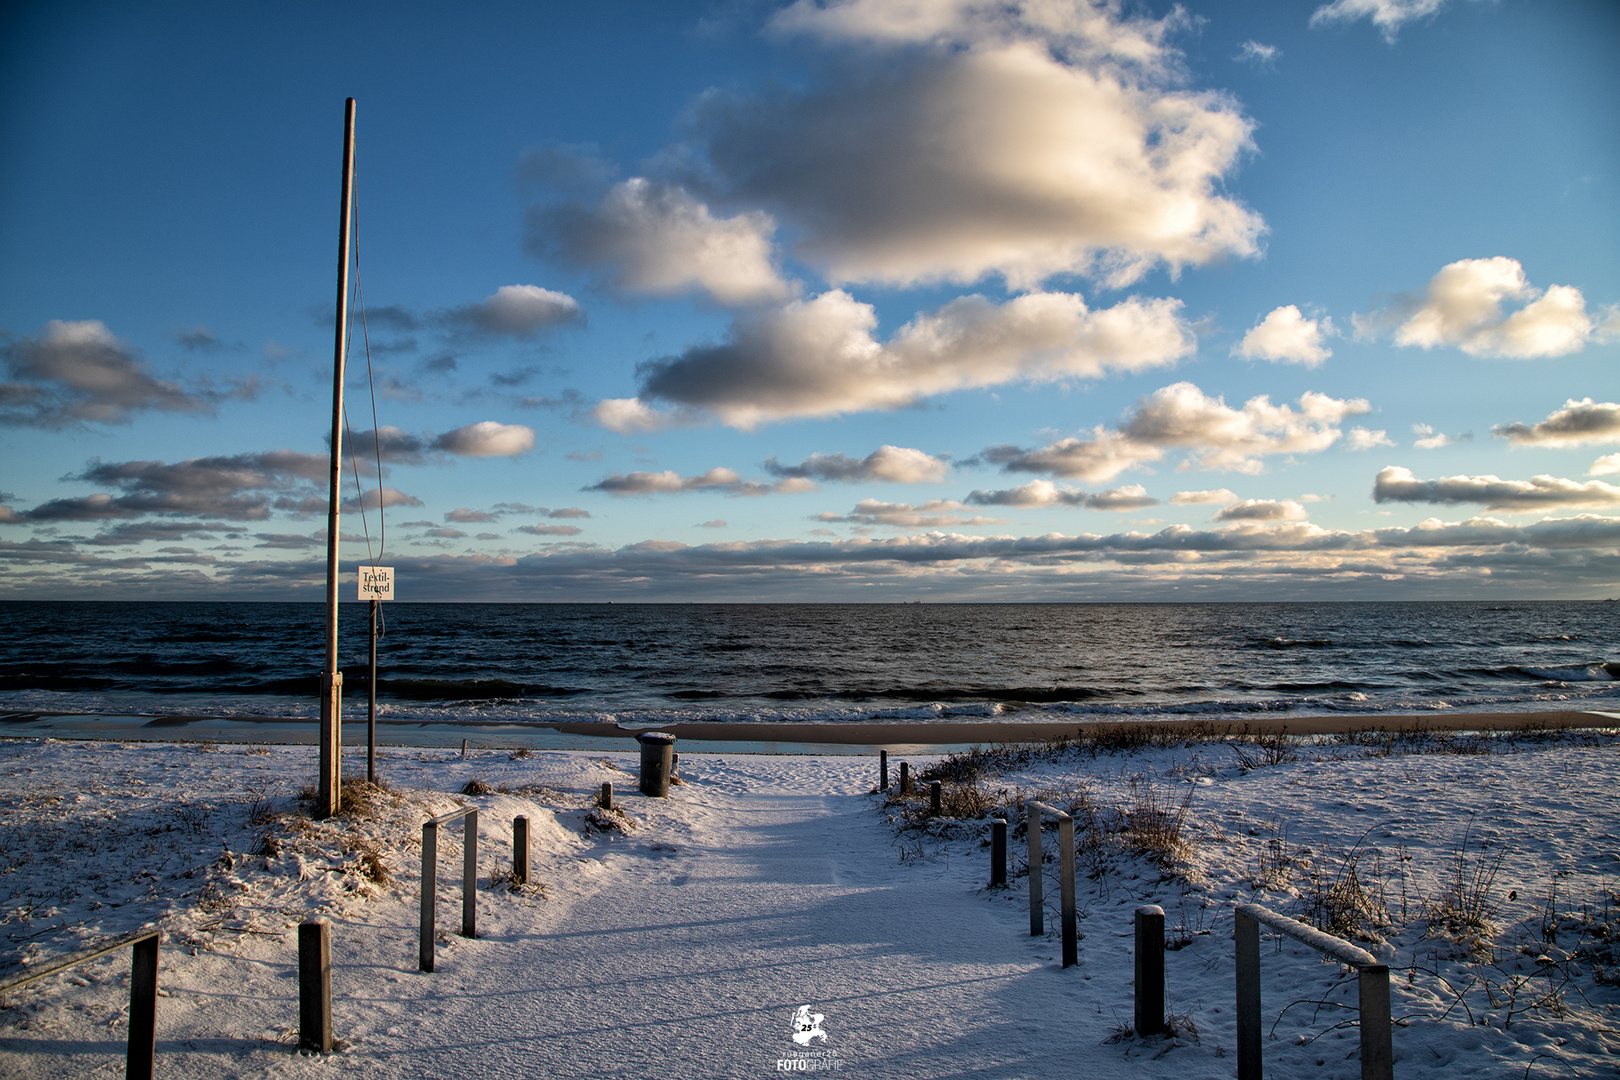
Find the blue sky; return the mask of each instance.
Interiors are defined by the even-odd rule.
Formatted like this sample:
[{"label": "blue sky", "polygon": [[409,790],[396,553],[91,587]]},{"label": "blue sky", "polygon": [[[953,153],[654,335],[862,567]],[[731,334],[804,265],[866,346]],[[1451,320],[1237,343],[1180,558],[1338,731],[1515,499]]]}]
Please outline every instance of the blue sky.
[{"label": "blue sky", "polygon": [[[1611,3],[1445,0],[1154,4],[717,0],[711,3],[388,5],[13,4],[0,20],[0,596],[27,598],[318,598],[322,587],[342,100],[357,97],[358,242],[377,422],[358,328],[350,360],[349,423],[363,452],[382,455],[387,548],[402,600],[1099,600],[1587,597],[1620,594],[1620,66],[1620,12]],[[370,511],[343,514],[345,563],[376,554],[378,477],[361,462]]]}]

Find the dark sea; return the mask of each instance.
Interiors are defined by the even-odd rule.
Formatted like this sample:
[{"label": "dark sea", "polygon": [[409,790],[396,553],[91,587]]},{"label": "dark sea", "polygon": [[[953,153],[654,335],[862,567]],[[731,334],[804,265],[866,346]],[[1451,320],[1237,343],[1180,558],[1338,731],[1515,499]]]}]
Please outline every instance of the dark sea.
[{"label": "dark sea", "polygon": [[[1620,603],[1588,602],[900,605],[385,604],[377,683],[380,715],[398,721],[550,722],[583,720],[655,725],[682,720],[797,722],[976,720],[1047,721],[1317,714],[1620,708]],[[324,612],[319,604],[47,602],[0,602],[0,710],[305,718],[317,716],[318,673],[324,660]],[[362,603],[342,607],[345,716],[363,719],[366,705],[368,612]]]}]

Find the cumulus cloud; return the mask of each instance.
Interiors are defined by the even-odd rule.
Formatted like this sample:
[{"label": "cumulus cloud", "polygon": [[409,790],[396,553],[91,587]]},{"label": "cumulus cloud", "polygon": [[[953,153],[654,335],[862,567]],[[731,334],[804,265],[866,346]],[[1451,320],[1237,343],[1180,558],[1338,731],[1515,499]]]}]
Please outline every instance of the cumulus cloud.
[{"label": "cumulus cloud", "polygon": [[1333,0],[1314,11],[1309,24],[1314,27],[1334,23],[1347,23],[1366,18],[1379,29],[1385,40],[1392,44],[1396,41],[1401,27],[1410,21],[1434,17],[1445,5],[1447,0]]},{"label": "cumulus cloud", "polygon": [[1110,308],[1091,312],[1077,293],[1030,293],[998,305],[979,295],[960,297],[933,313],[920,314],[883,344],[872,335],[878,321],[873,307],[838,289],[815,297],[740,315],[725,343],[695,347],[682,354],[640,365],[641,391],[638,399],[604,401],[596,410],[598,421],[615,430],[649,430],[676,420],[646,403],[660,399],[689,410],[706,410],[733,427],[748,429],[770,420],[902,407],[928,395],[1011,382],[1092,378],[1168,365],[1193,352],[1196,342],[1176,300],[1130,298]]},{"label": "cumulus cloud", "polygon": [[689,408],[658,409],[637,398],[605,399],[589,410],[588,414],[601,426],[621,434],[662,431],[670,428],[691,426],[702,422],[701,414]]},{"label": "cumulus cloud", "polygon": [[1533,425],[1516,423],[1493,427],[1493,434],[1518,445],[1570,446],[1620,441],[1620,403],[1595,401],[1588,397],[1580,400],[1568,399],[1563,407]]},{"label": "cumulus cloud", "polygon": [[49,320],[38,335],[0,344],[0,351],[11,381],[0,382],[0,425],[60,428],[84,422],[111,424],[129,422],[133,413],[148,410],[209,414],[217,402],[228,395],[207,388],[186,390],[180,384],[156,379],[136,349],[97,320],[73,321]]},{"label": "cumulus cloud", "polygon": [[1090,509],[1113,511],[1127,511],[1158,505],[1158,500],[1147,495],[1142,485],[1126,485],[1121,487],[1108,489],[1088,497],[1085,504]]},{"label": "cumulus cloud", "polygon": [[1129,511],[1157,505],[1158,500],[1148,495],[1142,485],[1128,485],[1091,494],[1075,489],[1059,486],[1048,480],[1041,479],[1009,489],[999,490],[974,490],[966,498],[967,504],[987,506],[1007,506],[1021,508],[1038,508],[1060,506],[1071,506],[1106,511]]},{"label": "cumulus cloud", "polygon": [[269,517],[273,506],[279,509],[296,509],[303,497],[315,497],[316,486],[327,479],[329,464],[328,456],[283,450],[190,459],[170,464],[154,461],[102,462],[96,459],[71,479],[120,489],[118,496],[103,491],[89,496],[57,499],[42,503],[21,515],[32,521],[97,520],[135,517],[147,514],[172,515],[204,515],[236,520],[261,520]]},{"label": "cumulus cloud", "polygon": [[463,305],[441,313],[440,318],[451,327],[476,333],[528,338],[548,329],[569,324],[583,324],[585,317],[583,310],[575,299],[565,294],[533,285],[515,284],[499,287],[496,292],[480,302]]},{"label": "cumulus cloud", "polygon": [[342,501],[341,509],[346,512],[354,512],[361,509],[370,510],[395,506],[419,507],[424,505],[421,499],[389,487],[366,489],[358,499],[351,497]]},{"label": "cumulus cloud", "polygon": [[731,495],[754,497],[777,493],[794,493],[815,490],[816,485],[807,479],[799,477],[789,477],[772,484],[744,480],[732,469],[716,466],[699,475],[683,476],[671,469],[659,472],[635,471],[628,474],[615,474],[583,489],[623,497],[653,494],[672,494],[711,491]]},{"label": "cumulus cloud", "polygon": [[479,511],[466,508],[456,508],[444,515],[445,521],[461,524],[487,523],[497,521],[500,515],[490,511]]},{"label": "cumulus cloud", "polygon": [[951,526],[997,524],[999,519],[963,513],[967,508],[960,502],[953,500],[931,500],[920,505],[865,499],[859,502],[851,513],[843,516],[827,513],[819,515],[817,520],[829,522],[842,522],[870,526],[882,526],[917,529],[933,529]]},{"label": "cumulus cloud", "polygon": [[1603,456],[1595,460],[1588,471],[1590,475],[1612,475],[1620,472],[1620,453]]},{"label": "cumulus cloud", "polygon": [[1384,429],[1373,430],[1360,426],[1354,426],[1346,434],[1346,448],[1353,451],[1363,451],[1383,447],[1392,447],[1396,445]]},{"label": "cumulus cloud", "polygon": [[526,525],[518,526],[517,531],[526,534],[540,536],[578,536],[582,531],[579,527],[566,525],[545,525]]},{"label": "cumulus cloud", "polygon": [[1232,354],[1250,359],[1297,363],[1310,367],[1316,367],[1333,354],[1324,344],[1324,334],[1333,332],[1330,319],[1307,320],[1296,305],[1286,305],[1275,309],[1246,333],[1240,343],[1232,349]]},{"label": "cumulus cloud", "polygon": [[517,456],[533,449],[535,438],[534,430],[523,425],[511,425],[490,421],[481,421],[441,434],[407,432],[397,427],[384,425],[376,429],[355,432],[345,441],[362,469],[379,458],[384,464],[421,465],[444,459],[442,455],[476,457]]},{"label": "cumulus cloud", "polygon": [[666,296],[701,289],[723,304],[742,304],[785,299],[792,290],[774,266],[772,245],[775,223],[769,214],[757,210],[716,218],[708,206],[679,185],[638,177],[614,185],[594,206],[575,201],[531,207],[526,218],[526,243],[531,252],[604,272],[612,286],[628,291]]},{"label": "cumulus cloud", "polygon": [[762,463],[765,470],[773,476],[837,482],[879,481],[897,483],[937,483],[943,480],[949,466],[947,461],[916,449],[884,445],[863,458],[855,458],[839,453],[828,454],[814,453],[796,465],[783,465],[773,456]]},{"label": "cumulus cloud", "polygon": [[1215,515],[1215,520],[1249,522],[1301,521],[1306,519],[1307,513],[1303,505],[1293,500],[1271,500],[1245,499],[1224,507]]},{"label": "cumulus cloud", "polygon": [[1055,274],[1094,274],[1116,287],[1130,284],[1156,265],[1178,268],[1257,252],[1263,220],[1223,191],[1224,182],[1250,147],[1252,123],[1228,96],[1180,86],[1180,55],[1167,40],[1186,21],[1179,9],[1161,21],[1125,16],[1116,2],[1053,5],[1041,2],[920,4],[858,0],[849,3],[793,4],[772,21],[776,33],[809,35],[846,50],[847,61],[816,86],[752,95],[711,90],[691,111],[692,156],[704,161],[703,180],[728,202],[764,209],[800,236],[794,252],[836,283],[970,282],[998,273],[1016,288],[1029,288]]},{"label": "cumulus cloud", "polygon": [[1169,385],[1140,400],[1134,411],[1112,429],[1098,426],[1086,437],[1071,437],[1034,450],[1005,445],[987,448],[981,456],[1008,471],[1035,472],[1092,481],[1107,481],[1128,470],[1159,461],[1175,448],[1191,451],[1180,467],[1256,473],[1263,470],[1262,457],[1278,455],[1312,453],[1326,449],[1341,437],[1340,424],[1348,416],[1369,411],[1368,403],[1361,399],[1340,400],[1312,391],[1300,396],[1297,408],[1272,404],[1268,396],[1252,397],[1241,410],[1229,408],[1222,398],[1210,398],[1190,382]]},{"label": "cumulus cloud", "polygon": [[459,456],[484,457],[514,457],[532,450],[535,443],[535,432],[525,425],[503,424],[493,421],[482,421],[449,431],[434,438],[432,445],[436,449]]},{"label": "cumulus cloud", "polygon": [[1414,448],[1423,450],[1443,448],[1452,444],[1452,438],[1444,433],[1438,432],[1430,425],[1423,422],[1412,425],[1412,432],[1419,437],[1413,443]]},{"label": "cumulus cloud", "polygon": [[1177,492],[1172,495],[1170,501],[1174,505],[1215,505],[1237,502],[1239,497],[1228,489],[1223,488],[1208,490],[1197,490]]},{"label": "cumulus cloud", "polygon": [[[1383,312],[1354,319],[1359,332],[1365,337],[1393,324],[1395,344],[1430,349],[1440,346],[1456,346],[1471,355],[1516,358],[1556,357],[1579,351],[1591,340],[1608,335],[1608,329],[1596,325],[1586,311],[1584,296],[1573,286],[1554,285],[1544,291],[1530,286],[1518,260],[1501,257],[1461,260],[1447,265],[1431,279],[1423,297],[1403,297]],[[1517,310],[1504,314],[1505,301],[1525,301]]]},{"label": "cumulus cloud", "polygon": [[1548,475],[1536,476],[1527,481],[1502,479],[1494,475],[1465,476],[1461,475],[1421,481],[1407,468],[1390,465],[1376,474],[1373,494],[1375,501],[1452,504],[1478,503],[1490,510],[1521,512],[1580,506],[1602,507],[1620,505],[1620,487],[1596,480],[1584,483]]}]

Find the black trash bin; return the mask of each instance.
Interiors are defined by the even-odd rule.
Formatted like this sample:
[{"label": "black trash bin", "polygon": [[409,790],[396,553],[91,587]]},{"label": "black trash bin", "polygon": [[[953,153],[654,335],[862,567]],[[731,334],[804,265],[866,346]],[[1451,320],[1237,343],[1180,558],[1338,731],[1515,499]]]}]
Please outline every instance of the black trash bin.
[{"label": "black trash bin", "polygon": [[673,772],[673,748],[677,737],[670,733],[653,731],[640,733],[636,736],[641,748],[639,791],[644,795],[663,798],[667,797]]}]

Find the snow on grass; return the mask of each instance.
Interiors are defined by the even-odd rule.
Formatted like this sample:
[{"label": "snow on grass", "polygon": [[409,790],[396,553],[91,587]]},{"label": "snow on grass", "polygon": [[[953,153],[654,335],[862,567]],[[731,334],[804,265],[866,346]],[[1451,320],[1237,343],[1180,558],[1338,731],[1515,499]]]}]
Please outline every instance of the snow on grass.
[{"label": "snow on grass", "polygon": [[[876,792],[873,759],[683,753],[684,782],[664,801],[635,794],[633,753],[385,750],[378,785],[347,784],[346,813],[313,823],[299,792],[316,772],[313,748],[0,741],[0,967],[34,964],[154,920],[164,927],[157,1061],[164,1076],[752,1076],[817,1065],[853,1076],[1228,1077],[1234,1074],[1232,907],[1254,901],[1358,942],[1391,965],[1399,1075],[1613,1076],[1620,1061],[1620,806],[1620,738],[1611,733],[1229,740],[1134,739],[912,759],[921,782],[910,799]],[[121,1070],[128,988],[128,953],[85,964],[0,1000],[0,1073],[32,1079]],[[1358,1077],[1354,973],[1291,941],[1267,936],[1261,963],[1267,1075]],[[1057,880],[1047,882],[1049,936],[1029,938],[1021,804],[1034,797],[1075,815],[1082,918],[1080,966],[1058,968]],[[463,804],[480,808],[479,939],[459,937],[460,825],[441,829],[436,975],[415,972],[421,822]],[[297,1055],[296,923],[318,913],[333,919],[336,1055]],[[1131,1034],[1132,911],[1149,902],[1167,910],[1170,1037]],[[1013,821],[1011,886],[987,889],[989,818]],[[511,819],[531,820],[531,887],[511,883]],[[942,780],[945,817],[928,816],[927,780]],[[807,1016],[823,1018],[807,1045],[790,1038]],[[1056,836],[1047,837],[1042,874],[1055,875]],[[616,810],[596,805],[602,782],[614,783]]]}]

